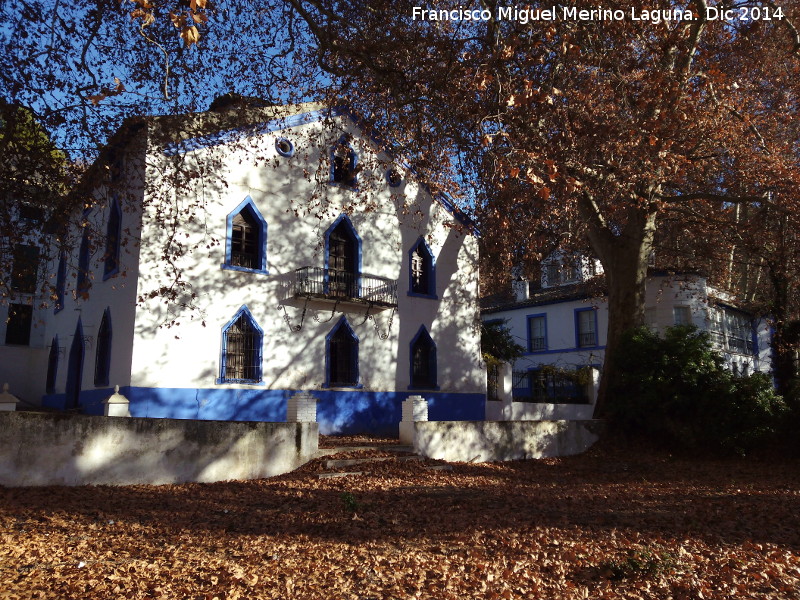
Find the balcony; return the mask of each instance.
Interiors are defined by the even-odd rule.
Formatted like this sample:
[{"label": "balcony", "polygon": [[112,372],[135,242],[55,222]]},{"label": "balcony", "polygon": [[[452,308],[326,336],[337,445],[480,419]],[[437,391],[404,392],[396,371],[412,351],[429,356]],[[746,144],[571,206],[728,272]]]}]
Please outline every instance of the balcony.
[{"label": "balcony", "polygon": [[397,281],[369,274],[306,266],[296,270],[293,285],[293,292],[296,297],[308,297],[331,302],[365,304],[384,307],[397,307]]}]

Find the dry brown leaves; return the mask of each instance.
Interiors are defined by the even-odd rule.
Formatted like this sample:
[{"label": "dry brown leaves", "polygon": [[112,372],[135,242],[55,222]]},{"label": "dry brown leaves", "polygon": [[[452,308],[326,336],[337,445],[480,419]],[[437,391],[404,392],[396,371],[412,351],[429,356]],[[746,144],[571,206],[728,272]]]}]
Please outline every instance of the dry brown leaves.
[{"label": "dry brown leaves", "polygon": [[295,473],[262,481],[156,486],[0,489],[0,598],[340,598],[344,599],[427,598],[800,598],[800,473],[797,462],[687,461],[661,456],[624,455],[595,452],[588,456],[491,465],[455,465],[453,471],[432,471],[415,462],[381,462],[369,466],[361,477],[317,480],[313,464]]}]

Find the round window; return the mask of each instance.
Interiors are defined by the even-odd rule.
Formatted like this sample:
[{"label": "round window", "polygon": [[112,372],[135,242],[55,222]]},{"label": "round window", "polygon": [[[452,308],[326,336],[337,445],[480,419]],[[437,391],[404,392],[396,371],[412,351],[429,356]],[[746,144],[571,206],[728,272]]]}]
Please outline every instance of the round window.
[{"label": "round window", "polygon": [[280,138],[276,140],[275,145],[277,151],[280,155],[285,157],[289,157],[293,156],[294,152],[294,146],[291,141],[285,138]]},{"label": "round window", "polygon": [[391,187],[398,187],[402,182],[402,177],[399,171],[394,168],[390,168],[386,174],[386,178],[388,182]]}]

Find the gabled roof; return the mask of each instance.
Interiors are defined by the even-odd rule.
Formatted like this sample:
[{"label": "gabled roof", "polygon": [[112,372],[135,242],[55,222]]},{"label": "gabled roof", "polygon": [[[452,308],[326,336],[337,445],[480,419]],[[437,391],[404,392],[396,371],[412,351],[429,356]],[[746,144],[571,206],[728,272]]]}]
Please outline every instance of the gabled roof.
[{"label": "gabled roof", "polygon": [[[291,105],[261,106],[252,103],[234,104],[235,108],[231,109],[225,104],[218,110],[181,115],[138,117],[127,119],[102,151],[81,182],[95,182],[104,175],[105,169],[115,148],[125,146],[137,133],[147,126],[151,144],[161,147],[161,152],[166,156],[174,156],[205,148],[209,148],[336,117],[346,117],[357,127],[362,128],[361,121],[346,107],[329,108],[320,103],[311,102]],[[479,234],[474,222],[456,206],[452,198],[442,192],[436,193],[422,183],[425,190],[449,213],[475,236]],[[367,137],[378,149],[393,158],[388,145],[373,137]],[[413,169],[407,163],[402,165],[413,173]]]}]

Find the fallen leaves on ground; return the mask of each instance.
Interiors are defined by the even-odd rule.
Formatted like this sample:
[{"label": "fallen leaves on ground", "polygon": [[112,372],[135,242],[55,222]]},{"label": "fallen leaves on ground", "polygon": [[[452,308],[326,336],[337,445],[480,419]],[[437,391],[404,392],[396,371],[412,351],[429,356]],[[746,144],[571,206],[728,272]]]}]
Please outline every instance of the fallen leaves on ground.
[{"label": "fallen leaves on ground", "polygon": [[585,456],[494,464],[456,464],[451,472],[425,469],[431,463],[385,461],[369,465],[361,477],[317,479],[321,460],[288,475],[258,481],[152,486],[0,489],[0,598],[106,598],[233,599],[308,598],[340,599],[675,598],[800,598],[800,472],[797,461],[712,461],[595,451]]}]

